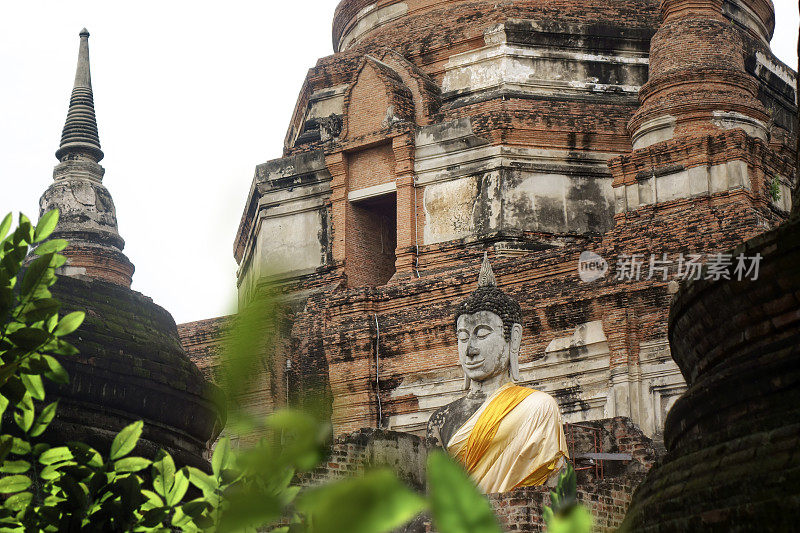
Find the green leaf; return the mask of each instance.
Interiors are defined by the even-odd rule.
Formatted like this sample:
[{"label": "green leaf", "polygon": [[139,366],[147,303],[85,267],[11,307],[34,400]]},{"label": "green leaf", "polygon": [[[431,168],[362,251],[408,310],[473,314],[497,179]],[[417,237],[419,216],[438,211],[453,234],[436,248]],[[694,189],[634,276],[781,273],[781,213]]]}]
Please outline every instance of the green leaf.
[{"label": "green leaf", "polygon": [[23,296],[28,296],[33,290],[37,286],[45,279],[52,257],[52,253],[39,257],[33,261],[25,272],[21,287],[21,292]]},{"label": "green leaf", "polygon": [[317,488],[310,489],[299,496],[296,502],[297,509],[309,516],[313,533],[333,533],[344,531],[351,533],[375,533],[391,531],[403,525],[426,508],[425,500],[402,484],[393,472],[385,469],[373,471],[360,478],[352,478],[333,483]]},{"label": "green leaf", "polygon": [[6,397],[1,394],[0,395],[0,418],[4,414],[10,402],[9,401]]},{"label": "green leaf", "polygon": [[68,445],[74,457],[75,461],[82,465],[94,468],[101,468],[104,464],[102,457],[100,453],[85,443],[79,442],[70,442]]},{"label": "green leaf", "polygon": [[560,515],[569,511],[577,502],[577,475],[571,463],[567,463],[566,467],[562,471],[559,475],[555,491],[551,491],[550,495],[552,511],[554,515]]},{"label": "green leaf", "polygon": [[55,383],[64,384],[69,384],[69,377],[66,371],[55,357],[46,354],[42,356],[49,367],[49,371],[44,373],[44,376]]},{"label": "green leaf", "polygon": [[135,447],[142,432],[143,426],[143,421],[137,421],[122,429],[119,434],[114,439],[111,446],[109,460],[116,460],[130,453]]},{"label": "green leaf", "polygon": [[61,251],[65,249],[68,245],[68,241],[61,239],[53,239],[48,241],[41,244],[35,249],[34,254],[39,255],[43,255],[51,253],[56,253]]},{"label": "green leaf", "polygon": [[228,437],[224,437],[218,441],[213,453],[212,460],[212,470],[217,477],[221,477],[221,471],[229,466],[231,459],[231,452],[230,441]]},{"label": "green leaf", "polygon": [[70,356],[77,355],[79,352],[75,347],[68,343],[58,338],[56,347],[49,350],[52,354],[66,356]]},{"label": "green leaf", "polygon": [[31,479],[24,475],[11,475],[0,478],[0,493],[4,493],[4,494],[20,492],[28,488],[31,484]]},{"label": "green leaf", "polygon": [[44,451],[39,458],[39,462],[44,465],[49,465],[64,461],[68,461],[74,458],[72,451],[67,446],[61,446],[53,448]]},{"label": "green leaf", "polygon": [[548,523],[547,528],[547,533],[591,533],[593,520],[590,512],[583,505],[574,505],[565,515],[554,515]]},{"label": "green leaf", "polygon": [[31,451],[31,445],[26,441],[17,437],[13,437],[13,442],[11,450],[11,453],[17,455],[28,455]]},{"label": "green leaf", "polygon": [[0,438],[0,461],[4,461],[5,459],[12,450],[13,444],[13,438],[9,435],[3,435]]},{"label": "green leaf", "polygon": [[24,374],[40,375],[50,370],[46,362],[40,353],[33,353],[20,364],[20,372]]},{"label": "green leaf", "polygon": [[193,522],[192,518],[184,513],[182,507],[176,508],[171,521],[171,525],[175,527],[181,528],[183,530]]},{"label": "green leaf", "polygon": [[35,413],[33,403],[30,394],[25,394],[21,402],[18,403],[19,410],[14,412],[14,418],[16,423],[26,434],[30,429],[33,423]]},{"label": "green leaf", "polygon": [[315,468],[328,448],[327,443],[328,427],[307,413],[289,409],[282,409],[270,414],[266,421],[266,425],[281,436],[281,441],[285,444],[281,449],[281,459],[287,464],[301,471],[307,471]]},{"label": "green leaf", "polygon": [[86,502],[87,491],[84,484],[78,482],[69,475],[61,475],[60,482],[60,486],[67,497],[67,500],[71,507],[76,508],[80,508],[84,506]]},{"label": "green leaf", "polygon": [[[27,393],[27,392],[20,378],[14,374],[19,365],[17,362],[9,365],[3,365],[0,369],[0,389],[2,393],[11,403],[15,405],[21,401]],[[7,374],[10,368],[11,374]]]},{"label": "green leaf", "polygon": [[49,444],[45,443],[38,443],[33,446],[32,450],[32,454],[36,457],[40,455],[45,451],[46,451],[52,447]]},{"label": "green leaf", "polygon": [[212,506],[207,502],[201,498],[198,498],[185,503],[181,507],[182,511],[184,514],[193,518],[200,516],[204,511],[212,509]]},{"label": "green leaf", "polygon": [[175,476],[172,488],[167,492],[166,499],[167,505],[174,506],[181,502],[189,486],[189,473],[183,468],[177,472]]},{"label": "green leaf", "polygon": [[32,437],[36,437],[42,434],[47,428],[53,419],[56,413],[58,401],[51,403],[44,407],[36,419],[31,430],[30,434]]},{"label": "green leaf", "polygon": [[217,479],[194,467],[187,467],[189,474],[189,478],[190,482],[202,491],[206,495],[214,493],[219,487]]},{"label": "green leaf", "polygon": [[10,211],[3,219],[0,223],[0,241],[2,241],[6,236],[11,226],[12,222],[12,214]]},{"label": "green leaf", "polygon": [[545,523],[545,524],[549,525],[554,516],[552,509],[548,506],[544,506],[543,508],[542,517]]},{"label": "green leaf", "polygon": [[0,467],[0,472],[4,473],[15,474],[21,474],[27,472],[31,465],[28,461],[22,460],[17,460],[15,461],[4,461]]},{"label": "green leaf", "polygon": [[488,500],[479,491],[460,465],[443,451],[433,451],[428,455],[427,467],[429,498],[435,526],[438,531],[449,533],[500,533],[501,531]]},{"label": "green leaf", "polygon": [[156,533],[170,533],[172,530],[164,528],[162,523],[168,516],[168,509],[164,508],[152,508],[142,513],[142,524],[143,528],[136,529],[135,531],[144,531]]},{"label": "green leaf", "polygon": [[146,490],[142,490],[142,494],[155,506],[160,507],[164,506],[164,503],[162,499],[159,495],[152,491],[144,489]]},{"label": "green leaf", "polygon": [[157,493],[166,498],[167,494],[174,484],[175,476],[175,465],[173,459],[167,452],[160,450],[157,459],[153,464],[153,487]]},{"label": "green leaf", "polygon": [[291,486],[286,488],[281,495],[281,499],[284,506],[291,504],[295,500],[297,496],[300,492],[302,487],[298,486]]},{"label": "green leaf", "polygon": [[55,228],[58,222],[59,216],[59,209],[52,209],[43,215],[39,220],[35,228],[33,242],[39,242],[47,238]]},{"label": "green leaf", "polygon": [[145,458],[133,456],[131,457],[125,457],[114,462],[114,471],[122,473],[125,472],[136,472],[144,469],[150,466],[152,462]]},{"label": "green leaf", "polygon": [[49,320],[55,316],[55,320],[57,321],[57,312],[60,307],[60,303],[56,299],[50,298],[46,298],[44,299],[36,300],[25,306],[24,316],[27,321],[34,322]]},{"label": "green leaf", "polygon": [[[282,508],[278,497],[271,493],[263,493],[257,490],[243,490],[226,497],[228,506],[220,520],[218,531],[229,531],[252,530],[278,519],[281,515]],[[357,528],[347,527],[336,531],[359,532]],[[311,532],[317,531],[311,528]],[[200,520],[196,518],[195,523]]]},{"label": "green leaf", "polygon": [[34,399],[41,401],[45,400],[45,390],[40,376],[35,374],[21,374],[21,379],[26,389]]},{"label": "green leaf", "polygon": [[60,466],[64,466],[67,464],[62,462],[58,464],[50,465],[45,466],[41,471],[39,475],[40,478],[46,481],[52,481],[58,479],[62,474],[59,470]]},{"label": "green leaf", "polygon": [[33,496],[31,492],[20,492],[22,493],[15,494],[6,499],[4,506],[5,508],[10,510],[16,512],[20,511],[27,507],[32,500]]},{"label": "green leaf", "polygon": [[85,317],[85,313],[81,311],[75,311],[63,317],[59,322],[53,333],[56,337],[64,336],[75,331],[82,323]]},{"label": "green leaf", "polygon": [[29,327],[23,327],[9,334],[8,337],[15,345],[26,350],[33,350],[37,348],[47,341],[49,337],[48,333],[42,329]]}]

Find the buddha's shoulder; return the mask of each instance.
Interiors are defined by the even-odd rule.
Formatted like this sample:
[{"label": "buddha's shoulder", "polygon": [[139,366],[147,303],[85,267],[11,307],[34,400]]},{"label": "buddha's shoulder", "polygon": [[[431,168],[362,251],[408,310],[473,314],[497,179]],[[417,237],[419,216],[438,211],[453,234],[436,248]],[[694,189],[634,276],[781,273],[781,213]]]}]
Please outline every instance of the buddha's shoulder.
[{"label": "buddha's shoulder", "polygon": [[525,399],[525,403],[528,408],[536,408],[559,411],[559,405],[556,399],[548,393],[535,389],[524,387],[533,392]]},{"label": "buddha's shoulder", "polygon": [[434,411],[429,419],[428,425],[439,426],[446,420],[455,416],[468,414],[470,417],[481,403],[469,399],[466,395],[438,408]]}]

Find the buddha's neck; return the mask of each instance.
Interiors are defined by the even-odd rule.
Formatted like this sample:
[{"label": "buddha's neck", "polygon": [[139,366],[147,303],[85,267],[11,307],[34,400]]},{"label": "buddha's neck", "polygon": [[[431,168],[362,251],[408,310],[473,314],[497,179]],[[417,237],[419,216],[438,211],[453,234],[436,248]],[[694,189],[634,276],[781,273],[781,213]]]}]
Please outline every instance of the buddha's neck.
[{"label": "buddha's neck", "polygon": [[470,390],[467,396],[472,396],[485,395],[487,398],[496,392],[501,387],[506,384],[512,382],[506,370],[497,375],[488,378],[482,381],[478,381],[472,380],[470,383]]}]

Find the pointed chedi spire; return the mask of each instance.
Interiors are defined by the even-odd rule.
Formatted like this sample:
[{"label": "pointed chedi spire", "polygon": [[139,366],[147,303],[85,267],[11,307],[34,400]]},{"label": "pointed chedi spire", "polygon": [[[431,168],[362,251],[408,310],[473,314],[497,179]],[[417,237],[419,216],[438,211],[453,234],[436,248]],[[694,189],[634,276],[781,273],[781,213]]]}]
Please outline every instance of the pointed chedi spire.
[{"label": "pointed chedi spire", "polygon": [[497,282],[488,258],[488,251],[485,251],[478,279],[477,288],[487,287],[497,287]]},{"label": "pointed chedi spire", "polygon": [[70,246],[63,252],[67,259],[67,263],[62,270],[63,275],[101,280],[130,288],[134,267],[123,253],[124,241],[119,234],[114,204],[110,194],[102,183],[105,169],[97,163],[104,157],[100,146],[92,93],[88,43],[89,32],[84,28],[80,33],[80,42],[77,68],[66,121],[64,127],[60,146],[56,154],[59,162],[54,169],[54,181],[40,198],[40,215],[57,207],[61,214],[58,226],[52,236],[70,241]]},{"label": "pointed chedi spire", "polygon": [[61,144],[55,156],[61,161],[73,154],[84,154],[98,162],[105,156],[101,150],[94,107],[90,68],[88,39],[90,34],[85,28],[80,33],[80,42],[77,68],[66,121],[62,133]]}]

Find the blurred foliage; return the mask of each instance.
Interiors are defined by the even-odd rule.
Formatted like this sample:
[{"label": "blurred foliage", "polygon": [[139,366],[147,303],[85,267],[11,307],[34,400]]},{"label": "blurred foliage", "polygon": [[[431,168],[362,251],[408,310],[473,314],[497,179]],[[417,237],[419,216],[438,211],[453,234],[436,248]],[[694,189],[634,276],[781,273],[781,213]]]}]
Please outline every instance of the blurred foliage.
[{"label": "blurred foliage", "polygon": [[768,189],[768,193],[773,202],[778,202],[781,198],[781,182],[779,176],[774,176],[772,180],[770,181]]},{"label": "blurred foliage", "polygon": [[[315,469],[325,458],[330,446],[331,427],[315,410],[280,410],[260,419],[247,411],[239,401],[261,369],[269,370],[270,343],[275,338],[277,299],[268,296],[237,315],[218,380],[225,394],[216,399],[228,414],[228,435],[259,434],[256,444],[235,450],[227,436],[218,440],[207,472],[193,467],[177,468],[172,457],[162,449],[153,459],[132,455],[144,428],[141,420],[124,428],[113,440],[107,455],[77,441],[54,447],[39,440],[56,415],[57,402],[45,403],[44,378],[65,385],[69,378],[57,358],[77,355],[77,350],[62,338],[78,329],[85,315],[80,311],[59,316],[59,303],[48,290],[56,281],[55,270],[66,262],[61,252],[69,243],[58,239],[47,240],[58,222],[58,211],[47,212],[35,226],[22,214],[13,233],[11,214],[0,223],[0,408],[3,424],[15,423],[14,431],[0,434],[0,531],[183,531],[187,532],[270,531],[285,533],[378,533],[396,530],[427,509],[440,533],[496,533],[501,531],[487,499],[481,494],[458,463],[441,451],[428,455],[428,493],[425,497],[408,488],[388,469],[374,469],[363,475],[308,488],[297,486],[298,475]],[[589,531],[585,529],[564,529],[563,523],[574,521],[574,470],[571,478],[562,478],[555,493],[549,521],[551,531]]]},{"label": "blurred foliage", "polygon": [[560,473],[555,490],[550,492],[551,506],[545,506],[543,516],[549,533],[590,533],[592,529],[592,516],[588,510],[577,502],[577,475],[571,463],[567,462],[566,468]]}]

